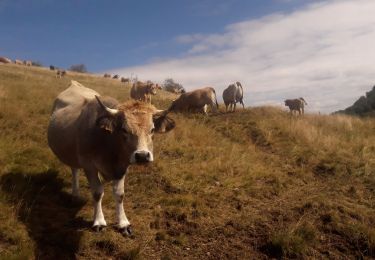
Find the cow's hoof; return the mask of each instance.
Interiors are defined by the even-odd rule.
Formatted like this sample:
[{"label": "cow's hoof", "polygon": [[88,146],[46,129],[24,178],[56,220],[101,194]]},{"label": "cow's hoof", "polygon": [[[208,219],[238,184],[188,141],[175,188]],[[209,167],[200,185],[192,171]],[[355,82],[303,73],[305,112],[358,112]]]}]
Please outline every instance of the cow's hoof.
[{"label": "cow's hoof", "polygon": [[101,232],[104,228],[106,226],[100,225],[96,225],[91,228],[96,232]]},{"label": "cow's hoof", "polygon": [[133,231],[131,225],[129,225],[129,226],[121,228],[120,229],[121,234],[126,235],[124,236],[132,237],[133,235]]}]

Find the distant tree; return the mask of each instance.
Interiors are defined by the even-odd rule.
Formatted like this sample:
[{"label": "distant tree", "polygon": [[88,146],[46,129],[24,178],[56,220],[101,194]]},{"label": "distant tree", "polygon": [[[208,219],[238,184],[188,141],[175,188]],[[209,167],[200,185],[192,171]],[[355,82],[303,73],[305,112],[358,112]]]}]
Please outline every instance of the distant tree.
[{"label": "distant tree", "polygon": [[165,80],[163,84],[163,89],[170,92],[175,93],[185,93],[185,91],[184,87],[180,84],[176,82],[171,78],[169,78]]},{"label": "distant tree", "polygon": [[71,71],[83,73],[87,73],[87,69],[85,65],[83,64],[78,64],[70,66],[69,70]]},{"label": "distant tree", "polygon": [[39,61],[32,61],[32,66],[41,67],[44,65]]}]

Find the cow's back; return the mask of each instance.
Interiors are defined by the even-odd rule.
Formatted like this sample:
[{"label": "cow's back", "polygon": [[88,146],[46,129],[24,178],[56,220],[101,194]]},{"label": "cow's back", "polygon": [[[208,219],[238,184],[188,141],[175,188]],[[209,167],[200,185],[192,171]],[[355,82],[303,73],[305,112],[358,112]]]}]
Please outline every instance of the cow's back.
[{"label": "cow's back", "polygon": [[172,110],[179,111],[181,111],[193,109],[200,109],[204,107],[206,105],[208,105],[212,103],[213,96],[215,93],[214,89],[210,87],[205,87],[207,88],[204,88],[189,92],[181,94],[180,97],[173,102],[173,106]]},{"label": "cow's back", "polygon": [[48,142],[51,149],[62,162],[72,167],[79,167],[78,157],[77,154],[76,140],[78,132],[78,122],[81,112],[89,100],[95,99],[95,95],[99,95],[98,93],[90,89],[86,88],[77,82],[73,81],[68,89],[59,94],[54,103],[48,131]]}]

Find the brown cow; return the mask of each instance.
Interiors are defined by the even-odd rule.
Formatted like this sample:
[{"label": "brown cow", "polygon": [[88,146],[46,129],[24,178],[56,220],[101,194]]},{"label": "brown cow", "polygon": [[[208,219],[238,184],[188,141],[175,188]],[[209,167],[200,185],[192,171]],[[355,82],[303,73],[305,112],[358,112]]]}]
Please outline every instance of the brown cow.
[{"label": "brown cow", "polygon": [[111,78],[115,79],[119,79],[120,76],[116,74],[117,75],[115,75]]},{"label": "brown cow", "polygon": [[61,78],[65,76],[66,75],[66,71],[64,70],[59,70],[59,68],[56,72],[56,78]]},{"label": "brown cow", "polygon": [[131,98],[135,100],[151,103],[151,95],[156,95],[156,90],[162,88],[157,84],[153,83],[150,81],[145,82],[147,83],[140,82],[142,81],[137,81],[137,82],[133,84],[130,93]]},{"label": "brown cow", "polygon": [[207,114],[207,105],[211,106],[211,111],[216,112],[219,106],[218,105],[215,90],[211,87],[206,87],[204,88],[198,89],[190,92],[182,93],[177,99],[173,101],[171,107],[168,109],[171,111],[176,111],[180,112],[185,111],[201,111]]},{"label": "brown cow", "polygon": [[20,60],[17,59],[13,62],[17,65],[24,65],[24,62]]},{"label": "brown cow", "polygon": [[111,74],[105,73],[104,76],[104,78],[111,78]]},{"label": "brown cow", "polygon": [[112,182],[112,189],[115,200],[117,221],[120,231],[129,236],[132,231],[123,207],[124,189],[124,178],[128,167],[132,164],[145,164],[153,161],[153,133],[166,133],[175,127],[174,121],[167,117],[167,111],[160,111],[150,104],[133,101],[120,104],[115,99],[108,97],[102,97],[95,91],[85,87],[76,81],[72,81],[70,87],[58,95],[54,103],[48,131],[48,143],[51,149],[60,160],[71,168],[73,182],[72,187],[73,195],[77,196],[79,188],[78,177],[78,170],[82,167],[88,180],[94,201],[94,216],[93,227],[97,232],[107,225],[104,216],[101,203],[104,193],[103,180]]},{"label": "brown cow", "polygon": [[121,77],[121,82],[125,83],[129,83],[130,81],[130,79],[128,78]]},{"label": "brown cow", "polygon": [[285,102],[285,106],[288,106],[290,110],[290,113],[293,114],[293,111],[298,111],[299,115],[304,114],[304,105],[307,105],[307,102],[301,97],[297,99],[288,99],[283,102]]},{"label": "brown cow", "polygon": [[8,58],[4,57],[0,57],[0,63],[11,63],[12,61]]}]

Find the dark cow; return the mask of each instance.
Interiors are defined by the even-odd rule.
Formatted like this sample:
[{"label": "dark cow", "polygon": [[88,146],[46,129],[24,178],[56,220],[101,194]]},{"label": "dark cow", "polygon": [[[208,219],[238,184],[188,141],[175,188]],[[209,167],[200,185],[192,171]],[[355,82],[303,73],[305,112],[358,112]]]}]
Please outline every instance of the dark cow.
[{"label": "dark cow", "polygon": [[79,187],[78,178],[78,169],[82,168],[88,180],[94,201],[94,215],[93,228],[98,231],[107,225],[102,210],[101,204],[104,192],[103,180],[112,181],[112,188],[116,205],[116,213],[118,226],[125,235],[131,235],[130,223],[127,218],[123,207],[124,189],[124,178],[128,167],[132,164],[142,164],[154,161],[153,150],[153,133],[166,133],[174,128],[175,124],[173,120],[167,117],[167,112],[158,110],[150,104],[132,101],[120,105],[115,99],[108,97],[102,97],[95,91],[85,87],[76,81],[72,81],[70,87],[58,95],[54,103],[48,131],[48,143],[51,149],[60,160],[71,168],[73,177],[72,187],[73,195],[77,196]]}]

